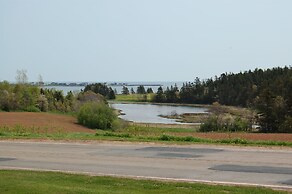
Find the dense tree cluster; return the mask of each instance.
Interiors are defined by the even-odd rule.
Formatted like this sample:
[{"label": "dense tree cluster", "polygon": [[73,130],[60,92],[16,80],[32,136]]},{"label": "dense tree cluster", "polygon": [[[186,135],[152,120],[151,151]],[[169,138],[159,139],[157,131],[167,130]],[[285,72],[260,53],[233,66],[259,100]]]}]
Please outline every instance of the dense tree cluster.
[{"label": "dense tree cluster", "polygon": [[84,90],[85,92],[88,91],[92,91],[99,94],[103,95],[106,99],[115,99],[115,94],[114,90],[110,87],[109,87],[105,84],[100,83],[96,83],[94,84],[90,84],[86,86]]},{"label": "dense tree cluster", "polygon": [[162,88],[159,88],[154,99],[155,102],[173,102],[186,103],[207,104],[211,104],[215,102],[225,105],[239,106],[246,107],[251,107],[257,109],[259,113],[259,122],[264,132],[292,132],[292,67],[286,67],[282,68],[278,67],[276,68],[264,70],[260,69],[256,69],[252,71],[241,72],[236,74],[232,73],[225,73],[218,77],[212,78],[202,81],[197,77],[193,83],[185,83],[180,90],[176,87],[167,88],[164,92]]},{"label": "dense tree cluster", "polygon": [[51,89],[44,89],[34,86],[27,84],[10,84],[4,81],[5,82],[0,82],[0,110],[7,111],[28,111],[35,112],[44,111],[42,112],[51,111],[71,112],[74,108],[74,102],[75,98],[72,92],[70,92],[65,96],[62,91]]}]

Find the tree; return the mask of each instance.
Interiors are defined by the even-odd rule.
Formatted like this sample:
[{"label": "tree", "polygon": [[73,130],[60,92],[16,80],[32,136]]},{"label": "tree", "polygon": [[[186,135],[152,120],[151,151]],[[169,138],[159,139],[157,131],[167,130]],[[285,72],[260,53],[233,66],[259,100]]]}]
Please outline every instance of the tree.
[{"label": "tree", "polygon": [[280,126],[285,120],[286,105],[284,99],[280,96],[274,96],[272,92],[268,89],[265,89],[255,100],[255,105],[257,109],[259,112],[259,122],[262,128],[261,130],[264,132],[278,132]]},{"label": "tree", "polygon": [[17,70],[16,72],[17,74],[15,78],[16,78],[16,82],[20,84],[24,84],[28,83],[27,71],[22,69],[23,70]]},{"label": "tree", "polygon": [[153,93],[153,92],[152,88],[147,88],[147,93],[150,94],[148,93]]},{"label": "tree", "polygon": [[155,94],[154,101],[157,102],[161,102],[159,103],[164,102],[165,102],[165,97],[162,87],[160,86],[157,91],[156,96]]},{"label": "tree", "polygon": [[145,89],[143,85],[141,85],[137,87],[137,94],[146,94],[146,93]]},{"label": "tree", "polygon": [[100,83],[96,83],[94,84],[90,84],[86,86],[84,90],[85,92],[90,90],[96,93],[98,93],[102,95],[108,99],[115,99],[115,94],[114,90],[110,87],[109,87],[105,84]]},{"label": "tree", "polygon": [[109,87],[109,92],[107,96],[105,96],[109,99],[115,99],[115,94],[114,89],[113,91],[111,87]]},{"label": "tree", "polygon": [[43,86],[44,84],[42,76],[39,74],[38,76],[38,80],[37,84],[40,86]]},{"label": "tree", "polygon": [[122,94],[127,95],[129,94],[129,89],[125,86],[123,86],[122,90]]},{"label": "tree", "polygon": [[41,110],[39,111],[46,112],[48,111],[48,101],[46,97],[44,96],[46,95],[40,95],[37,102],[37,107]]},{"label": "tree", "polygon": [[179,97],[178,89],[176,85],[174,87],[172,86],[171,86],[170,90],[168,86],[166,90],[164,93],[165,93],[166,101],[167,102],[174,103],[178,102],[179,98],[178,95]]},{"label": "tree", "polygon": [[180,102],[183,103],[195,103],[194,88],[193,84],[191,83],[184,83],[181,89],[180,90],[179,94],[180,98]]}]

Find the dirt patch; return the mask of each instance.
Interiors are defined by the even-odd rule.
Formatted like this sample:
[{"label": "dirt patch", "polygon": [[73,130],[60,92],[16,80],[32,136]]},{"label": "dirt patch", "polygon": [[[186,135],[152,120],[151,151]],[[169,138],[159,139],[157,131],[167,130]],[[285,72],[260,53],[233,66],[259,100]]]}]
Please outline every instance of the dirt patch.
[{"label": "dirt patch", "polygon": [[3,126],[14,127],[18,125],[25,127],[31,127],[38,128],[42,131],[51,132],[80,132],[95,133],[95,131],[87,128],[78,124],[76,118],[72,116],[58,114],[44,113],[21,112],[0,112],[0,126]]}]

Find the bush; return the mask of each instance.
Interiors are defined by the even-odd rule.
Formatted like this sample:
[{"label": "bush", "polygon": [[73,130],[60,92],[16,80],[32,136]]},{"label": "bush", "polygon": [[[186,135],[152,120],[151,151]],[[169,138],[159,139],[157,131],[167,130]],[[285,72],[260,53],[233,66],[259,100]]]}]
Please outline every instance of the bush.
[{"label": "bush", "polygon": [[41,111],[46,112],[48,111],[48,101],[46,97],[44,96],[46,95],[40,95],[38,99],[37,104],[38,107]]},{"label": "bush", "polygon": [[164,134],[160,136],[159,139],[160,140],[165,141],[169,141],[174,140],[174,137],[166,134]]},{"label": "bush", "polygon": [[83,104],[77,114],[78,122],[79,123],[90,128],[95,129],[109,129],[113,128],[113,124],[117,119],[117,117],[113,110],[107,105],[103,103],[90,102],[86,102],[88,103]]},{"label": "bush", "polygon": [[286,133],[292,133],[292,116],[286,116],[285,121],[281,124],[279,128],[279,132]]},{"label": "bush", "polygon": [[218,122],[218,118],[214,116],[212,116],[208,118],[205,123],[202,123],[199,130],[202,132],[206,132],[217,131],[219,130]]},{"label": "bush", "polygon": [[40,109],[34,106],[29,106],[25,108],[24,111],[31,112],[41,112]]},{"label": "bush", "polygon": [[198,129],[202,132],[221,131],[227,132],[246,131],[249,129],[249,122],[246,120],[236,117],[235,118],[230,115],[221,115],[219,116],[212,116],[207,119],[205,123],[201,124],[200,129]]}]

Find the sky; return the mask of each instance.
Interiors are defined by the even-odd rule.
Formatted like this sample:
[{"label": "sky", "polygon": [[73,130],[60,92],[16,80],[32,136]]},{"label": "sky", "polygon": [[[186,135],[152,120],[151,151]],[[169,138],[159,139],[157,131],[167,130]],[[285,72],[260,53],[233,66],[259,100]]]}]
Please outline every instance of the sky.
[{"label": "sky", "polygon": [[264,69],[292,64],[292,0],[287,0],[0,0],[0,80],[15,81],[16,71],[23,69],[27,71],[29,81],[37,81],[40,74],[44,81],[89,81],[100,82],[123,81],[192,81],[197,77],[204,79],[227,72],[238,72],[258,68]]}]

